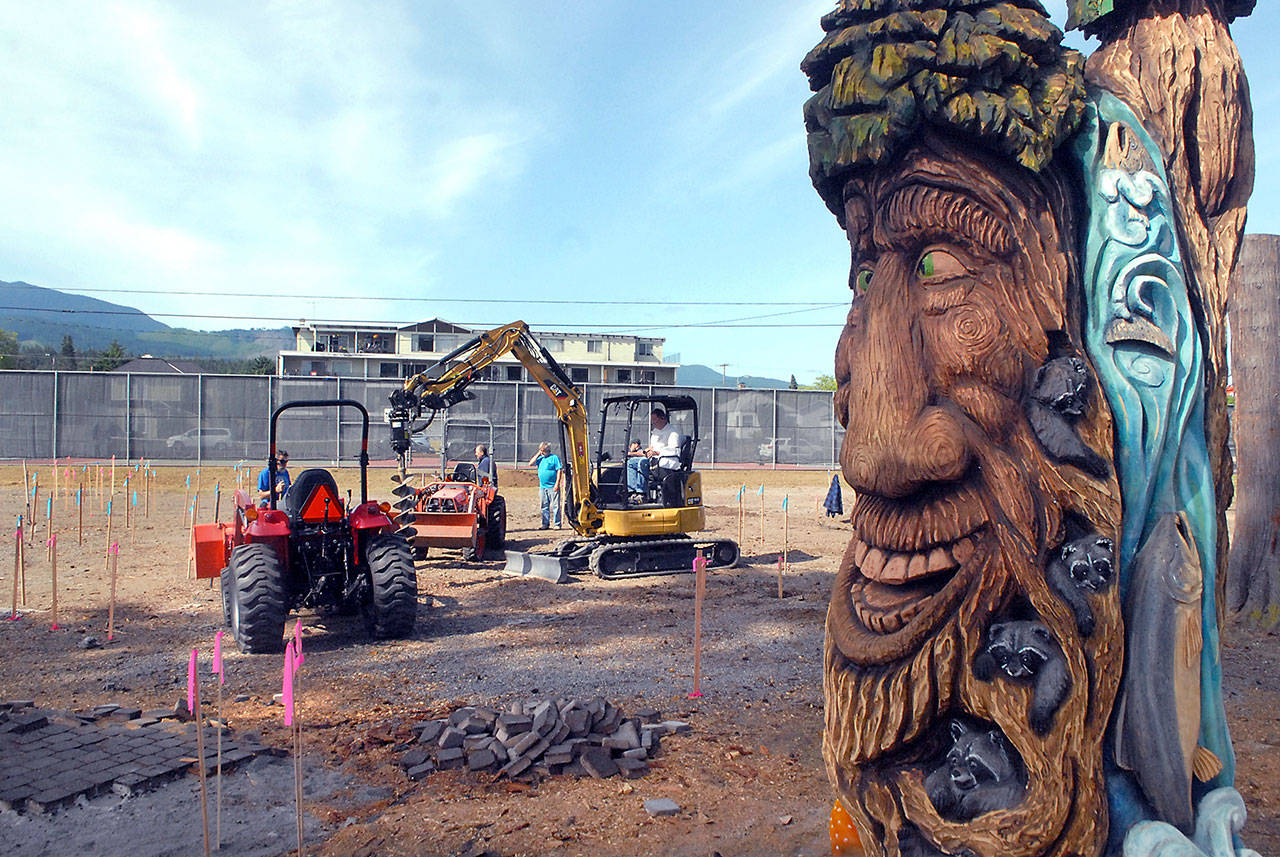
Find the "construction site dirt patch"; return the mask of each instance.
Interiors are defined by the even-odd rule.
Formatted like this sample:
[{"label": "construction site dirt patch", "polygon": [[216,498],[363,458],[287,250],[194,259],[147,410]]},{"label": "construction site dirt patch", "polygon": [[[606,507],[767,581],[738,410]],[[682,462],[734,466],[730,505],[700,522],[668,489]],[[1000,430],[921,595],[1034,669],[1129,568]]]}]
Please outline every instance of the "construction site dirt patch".
[{"label": "construction site dirt patch", "polygon": [[[330,855],[713,855],[824,855],[831,795],[821,759],[823,624],[832,581],[848,536],[848,520],[828,518],[819,509],[831,476],[821,471],[709,471],[702,474],[710,530],[742,542],[743,567],[709,572],[703,619],[702,698],[692,700],[694,580],[690,574],[608,581],[582,575],[565,584],[505,577],[500,558],[465,563],[457,551],[435,551],[417,566],[421,596],[416,633],[408,640],[371,642],[357,617],[300,614],[306,654],[301,696],[311,853]],[[164,468],[153,483],[150,514],[114,515],[112,540],[121,543],[114,641],[105,641],[109,591],[105,508],[86,487],[83,543],[74,500],[55,499],[60,630],[50,630],[52,598],[42,501],[27,558],[27,606],[19,621],[0,621],[0,699],[32,699],[43,709],[84,710],[112,702],[147,709],[167,708],[185,694],[187,655],[193,645],[208,653],[222,617],[218,589],[188,577],[189,534],[183,516],[199,483],[201,523],[212,520],[212,488],[219,482],[224,520],[236,477],[231,469]],[[500,710],[535,697],[609,700],[629,711],[652,709],[690,725],[690,731],[665,736],[647,774],[637,779],[555,776],[531,784],[459,768],[412,780],[401,763],[417,725],[469,704]],[[1227,704],[1238,756],[1238,785],[1250,810],[1244,842],[1264,854],[1280,852],[1280,638],[1227,629],[1224,661]],[[243,655],[228,646],[224,712],[234,732],[255,732],[264,744],[286,749],[290,739],[273,696],[280,691],[281,665],[276,656]],[[179,812],[192,813],[190,777],[136,798],[115,798],[110,808],[76,807],[4,828],[33,854],[64,825],[68,835],[89,811],[139,827],[134,857],[197,851],[165,849],[159,827],[174,824],[167,812],[136,813],[139,800],[157,801],[172,790]],[[535,487],[504,482],[511,546],[518,551],[550,545],[572,531],[540,531]],[[286,785],[256,791],[262,824],[279,825],[278,854],[288,851],[293,838],[292,790]],[[25,509],[21,467],[0,467],[0,520],[14,521]],[[12,543],[0,557],[0,609],[10,612]],[[389,471],[370,476],[370,495],[389,500]],[[339,487],[359,490],[356,470],[338,471]],[[778,561],[785,533],[789,548],[778,595]],[[227,777],[273,770],[263,760]],[[663,798],[679,807],[671,815],[654,811]],[[104,643],[100,648],[80,648],[86,634]]]}]

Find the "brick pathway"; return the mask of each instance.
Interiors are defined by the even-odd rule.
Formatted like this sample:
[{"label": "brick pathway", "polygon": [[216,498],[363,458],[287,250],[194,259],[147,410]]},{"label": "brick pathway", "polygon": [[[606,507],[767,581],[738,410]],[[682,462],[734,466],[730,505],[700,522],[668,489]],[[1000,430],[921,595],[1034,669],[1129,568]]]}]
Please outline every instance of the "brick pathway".
[{"label": "brick pathway", "polygon": [[[53,811],[83,795],[89,797],[110,791],[125,797],[183,775],[196,766],[196,724],[177,722],[172,711],[147,712],[115,705],[100,706],[87,713],[58,712],[34,708],[29,700],[0,702],[0,808],[39,813]],[[223,732],[223,771],[270,749],[254,741],[232,739]],[[205,726],[206,772],[215,773],[217,729]]]}]

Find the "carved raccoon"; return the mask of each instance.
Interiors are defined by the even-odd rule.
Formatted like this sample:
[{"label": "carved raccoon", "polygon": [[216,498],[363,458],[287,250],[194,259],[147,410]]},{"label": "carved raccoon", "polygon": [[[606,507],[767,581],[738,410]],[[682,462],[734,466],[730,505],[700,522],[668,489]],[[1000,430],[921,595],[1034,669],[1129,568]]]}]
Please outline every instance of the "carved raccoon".
[{"label": "carved raccoon", "polygon": [[1037,371],[1027,405],[1028,420],[1043,449],[1054,460],[1077,467],[1098,478],[1105,478],[1110,471],[1106,461],[1083,442],[1074,426],[1074,422],[1084,411],[1087,400],[1090,380],[1087,367],[1083,359],[1075,356],[1066,356],[1050,360]]},{"label": "carved raccoon", "polygon": [[1081,633],[1087,637],[1092,635],[1095,625],[1095,619],[1087,594],[1100,592],[1109,586],[1114,576],[1114,542],[1109,538],[1092,534],[1064,544],[1054,559],[1049,562],[1045,572],[1047,581],[1051,587],[1071,608]]},{"label": "carved raccoon", "polygon": [[958,718],[950,724],[952,745],[939,767],[928,774],[925,781],[926,793],[941,816],[953,820],[968,821],[984,813],[1017,805],[1023,799],[1025,791],[1020,758],[998,730],[976,728]]},{"label": "carved raccoon", "polygon": [[998,669],[1011,680],[1033,684],[1033,697],[1028,717],[1030,725],[1037,734],[1044,734],[1049,730],[1057,710],[1065,699],[1072,685],[1065,658],[1048,629],[1042,623],[1029,621],[1009,621],[994,623],[988,630],[988,644],[975,660],[972,671],[982,681],[990,681]]}]

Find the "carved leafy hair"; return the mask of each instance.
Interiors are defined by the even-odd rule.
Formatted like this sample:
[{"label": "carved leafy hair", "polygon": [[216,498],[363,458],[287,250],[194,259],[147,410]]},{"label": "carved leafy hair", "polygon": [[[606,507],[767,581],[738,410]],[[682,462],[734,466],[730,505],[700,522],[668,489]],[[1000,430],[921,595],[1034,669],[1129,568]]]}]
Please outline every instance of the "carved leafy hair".
[{"label": "carved leafy hair", "polygon": [[1083,56],[1061,46],[1062,32],[1051,23],[1038,0],[841,0],[835,10],[821,18],[826,35],[800,65],[816,94],[804,105],[812,181],[831,210],[840,214],[842,185],[850,171],[886,162],[927,124],[955,130],[1038,172],[1052,158],[1055,147],[1075,129],[1084,107]]},{"label": "carved leafy hair", "polygon": [[[1123,26],[1125,13],[1133,14],[1140,11],[1138,0],[1068,0],[1068,18],[1067,25],[1069,29],[1080,29],[1089,34],[1101,36],[1105,41],[1110,27]],[[1256,0],[1222,0],[1223,11],[1228,21],[1247,16],[1253,11]]]}]

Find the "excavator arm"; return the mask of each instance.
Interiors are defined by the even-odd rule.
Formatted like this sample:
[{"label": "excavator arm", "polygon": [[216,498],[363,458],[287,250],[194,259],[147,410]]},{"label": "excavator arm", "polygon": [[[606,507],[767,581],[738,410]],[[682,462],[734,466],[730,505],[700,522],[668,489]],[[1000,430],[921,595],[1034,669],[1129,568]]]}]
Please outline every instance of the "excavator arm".
[{"label": "excavator arm", "polygon": [[483,370],[508,353],[520,362],[553,402],[562,431],[562,445],[567,473],[566,509],[571,525],[580,535],[591,537],[603,527],[603,518],[593,499],[589,456],[587,415],[581,394],[555,359],[533,336],[524,322],[516,321],[478,335],[418,374],[406,379],[402,388],[392,393],[388,419],[391,426],[391,444],[397,456],[401,475],[406,471],[412,436],[429,427],[438,412],[473,397],[466,388],[482,376]]}]

